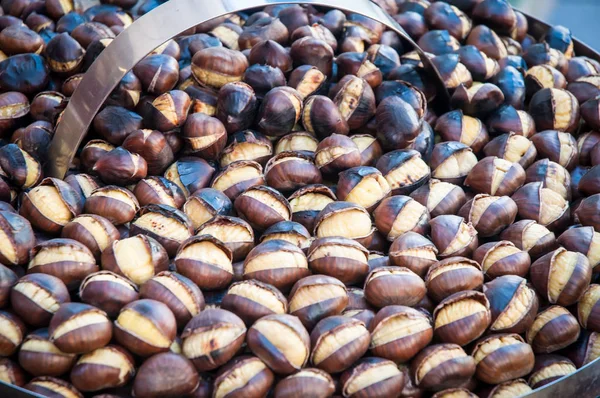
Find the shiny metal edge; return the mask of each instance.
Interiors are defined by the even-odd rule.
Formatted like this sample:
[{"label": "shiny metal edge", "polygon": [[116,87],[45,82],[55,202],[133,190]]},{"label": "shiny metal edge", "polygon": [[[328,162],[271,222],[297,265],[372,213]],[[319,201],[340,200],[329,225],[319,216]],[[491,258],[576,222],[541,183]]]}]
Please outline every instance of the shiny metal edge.
[{"label": "shiny metal edge", "polygon": [[75,154],[94,118],[106,99],[125,75],[130,70],[149,53],[161,44],[192,27],[223,15],[274,4],[307,4],[337,9],[363,15],[384,24],[413,46],[418,53],[428,73],[432,76],[441,95],[448,95],[440,75],[424,53],[395,20],[378,5],[368,0],[195,0],[170,0],[141,17],[120,34],[115,39],[100,55],[85,74],[77,89],[71,98],[58,126],[49,150],[49,159],[54,159],[46,165],[46,175],[59,178],[64,177]]},{"label": "shiny metal edge", "polygon": [[8,384],[0,380],[0,397],[13,398],[44,398],[44,396],[14,385]]}]

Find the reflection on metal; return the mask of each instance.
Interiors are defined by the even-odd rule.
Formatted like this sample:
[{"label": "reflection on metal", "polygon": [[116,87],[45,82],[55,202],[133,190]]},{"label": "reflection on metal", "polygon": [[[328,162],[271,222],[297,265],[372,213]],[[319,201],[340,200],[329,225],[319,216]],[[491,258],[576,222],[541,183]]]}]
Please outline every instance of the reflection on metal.
[{"label": "reflection on metal", "polygon": [[54,160],[48,164],[47,175],[59,178],[63,178],[94,117],[108,96],[124,76],[131,69],[149,53],[163,43],[189,28],[223,15],[274,4],[308,4],[338,9],[363,15],[384,24],[399,35],[416,49],[426,69],[435,81],[439,93],[448,95],[441,78],[429,60],[397,22],[377,5],[368,0],[184,0],[170,0],[138,19],[117,37],[101,54],[86,73],[70,101],[59,124],[50,148],[49,158]]}]

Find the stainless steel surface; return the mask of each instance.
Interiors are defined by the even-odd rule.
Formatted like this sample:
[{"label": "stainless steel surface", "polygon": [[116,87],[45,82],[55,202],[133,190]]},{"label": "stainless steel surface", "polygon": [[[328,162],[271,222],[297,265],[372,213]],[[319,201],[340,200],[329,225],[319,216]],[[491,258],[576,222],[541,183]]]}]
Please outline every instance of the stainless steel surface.
[{"label": "stainless steel surface", "polygon": [[123,32],[104,50],[85,75],[70,101],[59,124],[49,151],[49,158],[54,160],[47,165],[46,175],[63,178],[76,151],[83,139],[94,117],[108,96],[128,71],[158,46],[182,32],[201,23],[229,13],[275,4],[309,4],[333,8],[364,15],[386,25],[410,43],[418,52],[423,63],[436,82],[439,94],[448,96],[437,71],[416,44],[394,20],[376,4],[365,0],[197,0],[170,0],[140,18]]},{"label": "stainless steel surface", "polygon": [[0,380],[0,397],[7,398],[44,398],[44,396],[35,393],[16,386],[7,384]]}]

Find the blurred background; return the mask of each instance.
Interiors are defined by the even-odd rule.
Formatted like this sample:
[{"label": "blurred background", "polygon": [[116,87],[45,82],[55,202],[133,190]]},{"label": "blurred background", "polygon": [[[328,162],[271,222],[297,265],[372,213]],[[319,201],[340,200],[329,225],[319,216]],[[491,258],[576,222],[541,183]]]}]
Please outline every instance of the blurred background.
[{"label": "blurred background", "polygon": [[595,49],[600,50],[600,0],[511,0],[512,5],[524,12],[532,15],[554,25],[563,25],[570,28],[574,36],[586,43]]}]

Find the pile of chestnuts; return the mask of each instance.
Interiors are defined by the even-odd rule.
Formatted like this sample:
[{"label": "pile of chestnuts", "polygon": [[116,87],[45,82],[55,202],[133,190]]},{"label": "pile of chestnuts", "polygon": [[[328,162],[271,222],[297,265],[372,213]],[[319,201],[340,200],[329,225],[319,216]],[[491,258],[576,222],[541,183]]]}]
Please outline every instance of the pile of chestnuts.
[{"label": "pile of chestnuts", "polygon": [[0,381],[51,397],[420,397],[518,397],[572,373],[600,356],[600,207],[600,62],[575,54],[570,30],[555,26],[539,37],[530,36],[527,19],[504,0],[377,0],[416,41],[438,69],[451,98],[448,104],[414,51],[397,34],[360,15],[306,5],[277,5],[219,18],[190,29],[156,49],[126,75],[98,113],[64,180],[44,176],[48,148],[69,98],[94,60],[133,20],[161,4],[163,0],[104,0],[85,9],[75,0],[1,0],[0,5],[0,193]]}]

